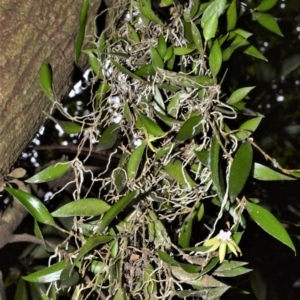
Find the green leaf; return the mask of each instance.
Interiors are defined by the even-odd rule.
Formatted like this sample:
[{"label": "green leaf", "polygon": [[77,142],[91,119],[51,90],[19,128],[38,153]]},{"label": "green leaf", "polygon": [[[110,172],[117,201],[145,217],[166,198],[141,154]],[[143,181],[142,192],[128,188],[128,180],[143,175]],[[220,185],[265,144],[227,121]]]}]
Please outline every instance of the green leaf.
[{"label": "green leaf", "polygon": [[127,207],[129,203],[133,200],[137,193],[138,192],[135,191],[131,192],[119,200],[113,205],[111,207],[105,214],[102,220],[101,221],[98,231],[101,234],[109,225],[113,220],[123,209]]},{"label": "green leaf", "polygon": [[238,149],[235,155],[230,169],[229,180],[229,194],[233,201],[237,197],[244,187],[250,173],[252,167],[252,163],[253,153],[251,144],[248,142],[244,142]]},{"label": "green leaf", "polygon": [[265,300],[267,295],[267,284],[266,280],[262,275],[260,271],[256,267],[250,275],[250,281],[251,287],[255,295],[257,300]]},{"label": "green leaf", "polygon": [[296,252],[296,250],[293,243],[288,234],[283,226],[269,211],[258,205],[247,201],[246,208],[249,214],[254,221],[265,231],[270,235],[281,242],[289,247],[295,252]]},{"label": "green leaf", "polygon": [[201,298],[199,299],[215,300],[220,299],[220,297],[231,287],[229,286],[222,286],[224,287],[208,288],[198,288],[197,290],[193,290],[189,289],[190,290],[184,290],[176,291],[176,294],[181,300],[182,298],[195,299],[196,296],[198,300],[199,296]]},{"label": "green leaf", "polygon": [[226,102],[227,104],[231,104],[231,105],[235,104],[239,102],[246,97],[249,92],[256,87],[254,87],[254,86],[252,87],[247,87],[241,88],[233,92],[229,98]]},{"label": "green leaf", "polygon": [[94,51],[93,49],[87,49],[81,51],[89,56],[88,57],[89,64],[94,74],[99,78],[104,79],[103,71],[100,63],[98,57],[95,56]]},{"label": "green leaf", "polygon": [[160,57],[164,58],[165,55],[167,51],[167,46],[164,36],[161,34],[160,34],[157,39],[157,50],[160,56]]},{"label": "green leaf", "polygon": [[255,163],[254,166],[254,170],[253,177],[258,180],[266,181],[285,180],[295,180],[295,178],[290,177],[275,171],[265,166],[258,163]]},{"label": "green leaf", "polygon": [[266,57],[256,48],[252,45],[250,46],[245,50],[244,51],[245,54],[249,55],[262,60],[267,61],[268,61]]},{"label": "green leaf", "polygon": [[158,124],[148,117],[147,116],[140,113],[138,113],[138,116],[147,132],[155,137],[161,137],[164,135],[164,131],[162,130]]},{"label": "green leaf", "polygon": [[237,15],[236,0],[233,0],[229,6],[227,10],[227,15],[226,13],[227,21],[227,31],[229,31],[233,30],[236,26],[237,19]]},{"label": "green leaf", "polygon": [[239,132],[236,133],[236,136],[241,140],[243,140],[247,138],[252,135],[253,131],[254,133],[255,131],[259,125],[262,119],[262,117],[255,117],[244,122],[239,128]]},{"label": "green leaf", "polygon": [[220,200],[223,199],[224,193],[224,183],[222,171],[220,167],[220,145],[216,137],[214,135],[210,152],[210,169],[212,176],[212,180],[217,191],[218,197]]},{"label": "green leaf", "polygon": [[150,55],[151,59],[154,69],[160,68],[163,69],[164,67],[164,63],[162,58],[157,50],[158,49],[156,49],[152,46],[150,46]]},{"label": "green leaf", "polygon": [[153,66],[153,64],[149,64],[142,66],[142,67],[134,72],[135,75],[140,76],[152,76],[156,74],[156,72]]},{"label": "green leaf", "polygon": [[209,66],[213,76],[216,77],[219,72],[221,68],[223,59],[222,56],[222,52],[219,43],[220,42],[216,39],[214,42],[212,47],[210,51],[209,60]]},{"label": "green leaf", "polygon": [[166,166],[164,166],[165,171],[174,179],[185,186],[194,187],[196,184],[189,175],[183,166],[182,162],[181,161],[176,159],[172,159]]},{"label": "green leaf", "polygon": [[276,4],[278,0],[263,0],[257,8],[257,10],[262,11],[266,11],[272,8]]},{"label": "green leaf", "polygon": [[201,122],[203,118],[202,116],[193,116],[195,117],[191,117],[187,120],[185,122],[181,127],[179,131],[176,136],[175,140],[182,142],[195,136],[201,132],[203,128]]},{"label": "green leaf", "polygon": [[74,261],[73,267],[77,262],[81,261],[82,258],[89,252],[101,244],[104,244],[110,242],[114,237],[106,235],[95,235],[97,236],[90,237],[81,248]]},{"label": "green leaf", "polygon": [[64,175],[68,170],[72,163],[73,162],[60,162],[50,166],[38,173],[26,180],[25,181],[25,182],[30,183],[41,183],[46,182],[57,179],[58,178]]},{"label": "green leaf", "polygon": [[222,14],[226,7],[226,0],[215,0],[211,2],[205,10],[202,16],[201,20],[201,24],[202,28],[204,28],[206,23],[210,21],[214,16],[215,15],[218,17]]},{"label": "green leaf", "polygon": [[206,41],[207,41],[214,37],[217,31],[218,27],[218,15],[216,12],[205,24],[203,31],[203,35]]},{"label": "green leaf", "polygon": [[52,73],[51,69],[50,64],[47,63],[46,65],[46,63],[42,65],[40,72],[40,85],[43,91],[47,98],[53,102],[55,100],[54,97],[52,89]]},{"label": "green leaf", "polygon": [[122,288],[118,288],[118,290],[113,299],[114,300],[126,300],[127,298],[126,299],[126,294]]},{"label": "green leaf", "polygon": [[3,188],[8,192],[14,197],[18,199],[28,211],[35,219],[37,221],[41,223],[53,225],[56,225],[54,220],[52,216],[42,202],[37,198],[32,195],[20,190],[12,188],[6,187]]},{"label": "green leaf", "polygon": [[197,214],[197,210],[200,206],[200,203],[198,203],[195,207],[195,208],[185,219],[181,227],[178,239],[178,245],[183,248],[189,247],[190,241],[192,235],[192,231],[193,223]]},{"label": "green leaf", "polygon": [[109,204],[102,200],[94,198],[87,198],[85,199],[80,199],[66,204],[53,212],[52,211],[52,216],[57,217],[83,216],[95,216],[100,215],[108,211],[111,206]]},{"label": "green leaf", "polygon": [[185,271],[180,267],[176,266],[171,266],[171,271],[174,276],[179,280],[187,283],[194,286],[206,288],[222,287],[226,286],[225,284],[217,280],[211,276],[206,275],[202,276],[200,276],[196,273],[189,273]]},{"label": "green leaf", "polygon": [[134,44],[140,43],[140,38],[134,27],[133,27],[127,22],[126,24],[127,28],[127,32],[129,40],[130,40],[134,43],[136,43]]},{"label": "green leaf", "polygon": [[119,63],[118,62],[111,59],[110,61],[111,61],[113,65],[123,73],[131,77],[140,81],[143,81],[143,79],[139,76],[133,73]]},{"label": "green leaf", "polygon": [[157,16],[151,8],[151,6],[147,5],[140,7],[140,9],[141,13],[148,19],[151,21],[152,21],[162,26],[164,25],[162,20]]},{"label": "green leaf", "polygon": [[198,50],[200,55],[204,54],[203,53],[203,45],[201,35],[199,30],[196,25],[192,21],[191,23],[191,31],[194,42]]},{"label": "green leaf", "polygon": [[272,32],[273,32],[281,36],[283,36],[283,35],[280,29],[276,20],[272,15],[265,13],[260,13],[256,12],[258,13],[253,13],[253,19],[258,21],[261,25]]},{"label": "green leaf", "polygon": [[176,47],[172,48],[174,49],[174,54],[177,55],[186,55],[194,51],[195,49],[187,47]]},{"label": "green leaf", "polygon": [[87,20],[87,16],[89,8],[89,2],[88,0],[84,0],[81,7],[80,14],[80,26],[78,35],[76,40],[75,49],[75,63],[77,64],[79,60],[80,55],[83,42],[85,33],[86,24]]},{"label": "green leaf", "polygon": [[30,282],[47,283],[58,281],[63,270],[66,266],[67,262],[64,260],[38,271],[28,275],[21,277],[25,280]]},{"label": "green leaf", "polygon": [[[26,284],[22,277],[20,277],[18,281],[17,286],[15,292],[14,300],[18,300],[22,299],[23,300],[29,300],[26,285]],[[3,298],[0,299],[3,300]]]},{"label": "green leaf", "polygon": [[243,267],[238,267],[240,268],[235,268],[230,270],[220,271],[219,272],[217,268],[212,274],[212,275],[220,277],[234,277],[238,276],[243,275],[252,271],[252,269],[250,269]]},{"label": "green leaf", "polygon": [[199,151],[194,151],[196,156],[203,165],[208,166],[210,161],[210,152],[207,150],[203,150]]},{"label": "green leaf", "polygon": [[102,150],[104,150],[112,148],[116,142],[118,137],[118,131],[119,133],[118,127],[119,129],[119,124],[112,124],[104,130],[99,140],[99,142],[97,146],[97,149]]},{"label": "green leaf", "polygon": [[147,143],[143,143],[137,147],[132,153],[127,164],[127,174],[128,180],[132,180],[135,179],[143,156],[146,144]]}]

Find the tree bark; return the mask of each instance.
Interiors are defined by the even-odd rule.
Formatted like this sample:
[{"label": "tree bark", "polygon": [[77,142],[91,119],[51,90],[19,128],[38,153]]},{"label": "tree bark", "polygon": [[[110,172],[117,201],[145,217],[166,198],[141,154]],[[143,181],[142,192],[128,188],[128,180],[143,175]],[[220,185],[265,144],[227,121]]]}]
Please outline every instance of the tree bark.
[{"label": "tree bark", "polygon": [[[74,46],[79,27],[79,14],[83,0],[63,1],[39,0],[28,0],[24,1],[16,0],[2,0],[0,6],[0,47],[1,51],[0,58],[0,144],[0,175],[6,175],[45,120],[44,111],[49,111],[51,104],[42,93],[39,83],[39,72],[43,63],[49,62],[52,66],[55,93],[59,100],[67,93],[71,85],[71,76],[73,69],[74,55]],[[86,35],[93,35],[95,28],[92,24],[102,0],[91,0]],[[78,65],[84,65],[83,59]]]}]

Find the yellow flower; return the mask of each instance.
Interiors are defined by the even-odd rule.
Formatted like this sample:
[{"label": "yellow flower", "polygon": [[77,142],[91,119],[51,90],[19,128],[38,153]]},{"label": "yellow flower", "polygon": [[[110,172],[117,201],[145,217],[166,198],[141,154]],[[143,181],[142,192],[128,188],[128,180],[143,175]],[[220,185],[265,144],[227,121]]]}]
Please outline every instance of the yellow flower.
[{"label": "yellow flower", "polygon": [[221,230],[218,235],[206,241],[203,245],[203,246],[207,247],[211,247],[210,249],[205,252],[211,252],[215,251],[219,248],[219,256],[220,262],[221,264],[224,260],[225,256],[226,255],[227,247],[237,256],[238,256],[238,251],[241,255],[241,250],[235,242],[231,237],[231,231],[225,231]]}]

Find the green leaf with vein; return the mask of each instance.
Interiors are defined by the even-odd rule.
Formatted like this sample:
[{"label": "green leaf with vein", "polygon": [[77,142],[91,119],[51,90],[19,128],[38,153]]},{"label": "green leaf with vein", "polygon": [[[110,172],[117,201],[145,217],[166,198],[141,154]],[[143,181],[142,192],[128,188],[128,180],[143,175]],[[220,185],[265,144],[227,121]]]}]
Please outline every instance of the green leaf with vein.
[{"label": "green leaf with vein", "polygon": [[137,193],[138,192],[134,191],[132,192],[131,192],[119,200],[113,205],[111,207],[104,215],[103,219],[102,219],[98,229],[98,231],[100,234],[104,232],[104,231],[118,214],[130,204],[130,203],[135,197]]},{"label": "green leaf with vein", "polygon": [[281,36],[283,36],[282,32],[281,31],[275,18],[271,15],[266,13],[256,12],[257,13],[253,13],[253,20],[257,20],[259,24],[260,24],[267,29]]},{"label": "green leaf with vein", "polygon": [[72,162],[60,162],[59,163],[55,163],[55,164],[50,166],[38,173],[26,180],[25,181],[25,182],[30,183],[41,183],[46,182],[57,179],[65,174],[71,166]]},{"label": "green leaf with vein", "polygon": [[25,280],[30,282],[47,283],[54,282],[60,280],[60,276],[66,265],[67,264],[65,260],[64,260],[50,266],[30,274],[22,277]]},{"label": "green leaf with vein", "polygon": [[85,199],[80,199],[66,204],[61,207],[53,212],[52,211],[52,216],[57,217],[83,216],[95,216],[100,215],[104,213],[109,210],[111,206],[106,202],[102,200],[94,198],[87,198]]},{"label": "green leaf with vein", "polygon": [[235,200],[235,199],[243,189],[245,185],[249,175],[252,167],[252,163],[253,153],[251,144],[249,142],[245,142],[239,147],[235,155],[230,169],[229,178],[229,194],[231,199]]},{"label": "green leaf with vein", "polygon": [[296,179],[275,171],[265,166],[258,163],[255,163],[254,166],[254,170],[253,177],[258,180],[267,181],[286,180],[296,180]]},{"label": "green leaf with vein", "polygon": [[102,150],[104,150],[112,148],[116,142],[118,137],[118,131],[119,133],[118,127],[119,129],[119,124],[112,124],[105,129],[101,135],[99,142],[97,146],[97,149]]},{"label": "green leaf with vein", "polygon": [[272,8],[278,1],[279,0],[263,0],[259,5],[257,8],[259,11],[266,11]]},{"label": "green leaf with vein", "polygon": [[81,7],[80,14],[79,32],[78,34],[75,45],[75,61],[76,65],[78,63],[81,51],[84,38],[86,25],[87,21],[87,16],[89,8],[89,2],[88,0],[84,0]]},{"label": "green leaf with vein", "polygon": [[34,218],[37,221],[41,223],[53,225],[56,225],[54,220],[52,216],[43,203],[37,198],[30,194],[20,190],[12,188],[6,187],[3,188],[8,192],[14,197],[19,200],[28,211]]},{"label": "green leaf with vein", "polygon": [[237,103],[244,99],[253,88],[256,88],[254,87],[243,87],[245,88],[241,88],[233,92],[229,98],[226,102],[227,103],[232,105]]},{"label": "green leaf with vein", "polygon": [[296,252],[295,246],[294,245],[290,237],[281,223],[276,219],[274,215],[264,208],[256,204],[247,201],[246,206],[246,208],[249,214],[254,221],[265,231],[276,239],[278,240],[289,247],[295,252]]}]

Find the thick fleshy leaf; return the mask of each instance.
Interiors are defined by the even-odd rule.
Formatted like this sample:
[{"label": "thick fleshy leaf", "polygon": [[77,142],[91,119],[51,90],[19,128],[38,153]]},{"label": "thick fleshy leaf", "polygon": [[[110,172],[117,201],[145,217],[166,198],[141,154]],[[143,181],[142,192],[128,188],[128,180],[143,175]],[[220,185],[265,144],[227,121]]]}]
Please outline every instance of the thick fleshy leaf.
[{"label": "thick fleshy leaf", "polygon": [[185,219],[181,227],[178,239],[178,245],[183,248],[186,248],[190,246],[190,241],[192,234],[193,223],[197,214],[197,210],[200,206],[200,203],[198,203],[195,208]]},{"label": "thick fleshy leaf", "polygon": [[203,118],[202,116],[193,116],[195,117],[191,117],[187,120],[185,122],[181,127],[175,138],[176,140],[182,142],[195,136],[201,132],[203,128],[201,122]]},{"label": "thick fleshy leaf", "polygon": [[89,2],[88,0],[84,0],[81,7],[80,16],[80,26],[78,35],[76,40],[75,49],[75,61],[76,65],[78,63],[81,51],[85,33],[85,29],[87,20],[87,16],[89,8]]},{"label": "thick fleshy leaf", "polygon": [[54,95],[52,89],[52,71],[50,66],[51,65],[46,63],[42,65],[40,72],[40,84],[43,91],[46,96],[49,100],[54,101]]},{"label": "thick fleshy leaf", "polygon": [[222,57],[222,52],[219,43],[220,42],[216,39],[213,43],[213,45],[210,51],[209,59],[209,63],[210,69],[213,75],[213,76],[217,76],[217,75],[219,72],[222,65],[223,58]]},{"label": "thick fleshy leaf", "polygon": [[122,288],[118,288],[118,290],[113,299],[114,300],[126,300],[127,298],[126,299],[126,294]]},{"label": "thick fleshy leaf", "polygon": [[177,55],[186,55],[194,51],[195,49],[187,47],[174,47],[174,54]]},{"label": "thick fleshy leaf", "polygon": [[268,181],[285,180],[295,180],[295,178],[290,177],[281,173],[275,171],[265,166],[258,163],[255,163],[254,166],[254,170],[253,177],[256,179],[264,181]]},{"label": "thick fleshy leaf", "polygon": [[262,26],[271,31],[281,36],[283,36],[282,32],[281,31],[275,18],[271,15],[270,14],[257,12],[258,13],[253,13],[253,19],[258,21]]},{"label": "thick fleshy leaf", "polygon": [[251,287],[257,300],[265,300],[267,296],[267,284],[266,279],[261,273],[259,269],[254,269],[252,273],[250,275],[250,281]]},{"label": "thick fleshy leaf", "polygon": [[262,117],[255,117],[244,122],[239,128],[240,131],[236,133],[236,135],[240,140],[244,140],[245,139],[252,135],[253,131],[254,133],[255,131],[259,125],[262,119]]},{"label": "thick fleshy leaf", "polygon": [[222,171],[221,173],[219,158],[220,160],[220,145],[216,137],[213,138],[211,149],[210,152],[210,170],[212,174],[212,180],[217,191],[218,196],[220,200],[223,199],[224,193],[224,181]]},{"label": "thick fleshy leaf", "polygon": [[214,276],[223,277],[234,277],[238,276],[243,275],[252,271],[252,269],[250,269],[243,267],[238,267],[240,268],[235,268],[230,270],[220,271],[216,270],[212,273]]},{"label": "thick fleshy leaf", "polygon": [[258,11],[266,11],[272,8],[278,1],[279,0],[263,0],[259,5],[257,8]]},{"label": "thick fleshy leaf", "polygon": [[95,216],[100,215],[106,212],[111,207],[109,204],[102,200],[94,198],[87,198],[85,199],[80,199],[66,204],[53,212],[52,211],[52,216],[57,217],[83,216]]},{"label": "thick fleshy leaf", "polygon": [[227,286],[225,284],[217,280],[211,276],[206,275],[202,276],[198,276],[200,275],[196,273],[189,273],[185,271],[180,267],[176,266],[171,266],[171,271],[172,273],[177,279],[187,283],[194,286],[206,288],[221,287]]},{"label": "thick fleshy leaf", "polygon": [[104,130],[99,140],[99,142],[97,146],[97,149],[102,150],[104,150],[112,148],[116,142],[118,137],[118,131],[119,133],[118,127],[119,129],[119,124],[112,124]]},{"label": "thick fleshy leaf", "polygon": [[85,49],[87,50],[82,50],[82,52],[88,55],[89,66],[90,66],[94,74],[98,77],[102,79],[104,79],[103,72],[103,70],[99,61],[98,57],[96,57],[95,53],[94,55],[95,49]]},{"label": "thick fleshy leaf", "polygon": [[123,73],[131,77],[140,81],[143,81],[143,79],[139,76],[133,73],[123,66],[118,62],[113,60],[110,60],[114,66],[118,69]]},{"label": "thick fleshy leaf", "polygon": [[266,57],[255,47],[252,45],[248,47],[247,46],[246,50],[242,51],[246,54],[262,60],[267,61],[268,61]]},{"label": "thick fleshy leaf", "polygon": [[227,15],[226,13],[227,21],[227,31],[230,31],[234,29],[236,25],[237,19],[237,13],[236,0],[233,0],[230,4],[227,10]]},{"label": "thick fleshy leaf", "polygon": [[152,46],[150,46],[150,54],[152,63],[155,69],[159,68],[163,69],[164,67],[164,63],[162,58],[157,50]]},{"label": "thick fleshy leaf", "polygon": [[139,35],[133,26],[131,26],[128,22],[126,23],[127,29],[128,39],[135,44],[140,43],[140,39]]},{"label": "thick fleshy leaf", "polygon": [[294,245],[290,237],[281,223],[276,219],[274,215],[264,208],[256,204],[247,201],[246,208],[249,214],[254,221],[265,231],[276,239],[278,240],[289,247],[295,252],[296,252],[295,246]]},{"label": "thick fleshy leaf", "polygon": [[205,23],[203,31],[203,35],[206,41],[207,41],[214,37],[218,28],[218,23],[219,19],[218,18],[218,14],[216,13],[214,14],[213,14],[211,18]]},{"label": "thick fleshy leaf", "polygon": [[140,76],[152,76],[156,74],[156,72],[153,66],[153,64],[147,64],[149,65],[145,65],[140,68],[134,72],[135,75]]},{"label": "thick fleshy leaf", "polygon": [[220,297],[231,287],[229,286],[222,286],[224,287],[208,288],[203,288],[195,290],[190,290],[192,289],[186,290],[184,290],[176,291],[176,294],[180,299],[189,297],[187,298],[194,297],[192,298],[198,297],[196,298],[200,297],[200,299],[205,299],[209,300],[220,299]]},{"label": "thick fleshy leaf", "polygon": [[195,151],[195,154],[196,156],[203,165],[208,166],[209,166],[210,152],[207,150],[203,150],[201,151]]},{"label": "thick fleshy leaf", "polygon": [[113,220],[123,209],[127,207],[130,202],[134,199],[137,193],[138,192],[135,191],[131,192],[119,200],[113,205],[111,207],[105,214],[102,220],[101,221],[98,231],[101,234],[109,225]]},{"label": "thick fleshy leaf", "polygon": [[162,59],[165,55],[167,50],[167,45],[164,37],[161,33],[157,39],[157,50],[161,58],[162,56]]},{"label": "thick fleshy leaf", "polygon": [[58,178],[64,175],[68,170],[72,163],[73,162],[60,162],[50,166],[38,173],[26,180],[25,181],[25,182],[30,183],[41,183],[46,182],[57,179]]},{"label": "thick fleshy leaf", "polygon": [[191,24],[191,31],[194,42],[198,50],[200,55],[203,54],[203,44],[201,35],[199,30],[196,25],[192,21]]},{"label": "thick fleshy leaf", "polygon": [[145,17],[151,21],[152,21],[162,26],[163,26],[163,23],[161,19],[155,14],[153,10],[152,10],[150,5],[145,5],[140,8],[141,12]]},{"label": "thick fleshy leaf", "polygon": [[230,169],[229,180],[229,194],[231,199],[235,199],[239,194],[242,190],[245,184],[250,173],[252,167],[252,163],[253,153],[251,144],[248,142],[244,142],[238,149],[235,155]]},{"label": "thick fleshy leaf", "polygon": [[174,179],[185,186],[194,187],[196,184],[189,175],[183,166],[183,165],[181,161],[176,159],[172,159],[166,166],[164,166],[165,171]]},{"label": "thick fleshy leaf", "polygon": [[111,241],[114,237],[106,235],[97,235],[89,238],[81,248],[79,252],[76,257],[75,262],[74,260],[74,265],[78,262],[90,251],[96,248],[98,245],[107,243]]},{"label": "thick fleshy leaf", "polygon": [[135,178],[137,174],[141,161],[143,156],[146,144],[144,143],[143,143],[135,149],[130,156],[129,160],[127,164],[127,176],[129,180],[131,180]]},{"label": "thick fleshy leaf", "polygon": [[62,272],[66,266],[67,262],[64,260],[38,271],[28,275],[21,277],[25,280],[30,282],[47,283],[58,281]]},{"label": "thick fleshy leaf", "polygon": [[233,92],[227,101],[227,103],[232,105],[237,103],[244,99],[247,95],[254,87],[243,87],[245,88],[241,88]]},{"label": "thick fleshy leaf", "polygon": [[147,116],[140,113],[139,112],[138,116],[147,132],[152,135],[156,137],[161,137],[164,135],[164,131],[162,130],[158,124],[148,117]]},{"label": "thick fleshy leaf", "polygon": [[18,300],[22,299],[23,300],[29,300],[26,285],[26,284],[22,277],[20,278],[19,278],[15,292],[14,300]]},{"label": "thick fleshy leaf", "polygon": [[8,192],[14,197],[18,199],[28,211],[34,218],[37,221],[41,223],[53,225],[56,225],[54,220],[52,216],[43,203],[37,198],[30,194],[20,190],[12,188],[6,187],[3,188]]},{"label": "thick fleshy leaf", "polygon": [[226,0],[215,0],[211,2],[205,10],[202,16],[201,21],[201,25],[204,29],[205,24],[215,15],[217,15],[218,18],[221,15],[226,7]]}]

